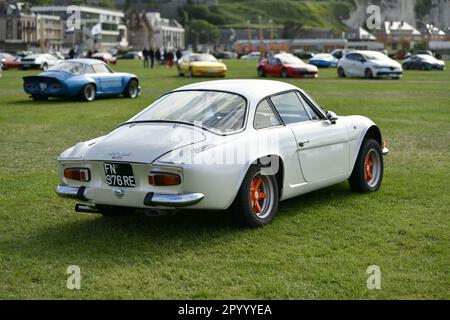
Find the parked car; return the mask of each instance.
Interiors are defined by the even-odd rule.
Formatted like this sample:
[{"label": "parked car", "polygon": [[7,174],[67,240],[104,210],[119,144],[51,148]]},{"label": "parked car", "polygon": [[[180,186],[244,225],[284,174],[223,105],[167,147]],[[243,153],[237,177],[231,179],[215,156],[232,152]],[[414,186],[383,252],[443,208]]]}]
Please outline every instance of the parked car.
[{"label": "parked car", "polygon": [[200,54],[194,53],[183,56],[177,63],[177,69],[180,76],[187,76],[191,77],[198,76],[206,76],[225,77],[227,72],[227,66],[222,62],[218,61],[215,57],[210,54]]},{"label": "parked car", "polygon": [[23,70],[34,69],[40,69],[44,71],[48,70],[48,68],[54,66],[60,62],[63,61],[50,54],[33,54],[25,57],[20,60],[19,64],[19,68]]},{"label": "parked car", "polygon": [[241,56],[240,59],[247,60],[260,60],[261,56],[261,53],[259,52],[252,52],[246,55]]},{"label": "parked car", "polygon": [[92,59],[97,59],[102,61],[108,64],[116,64],[117,60],[118,59],[111,54],[112,53],[106,52],[99,52],[92,54]]},{"label": "parked car", "polygon": [[15,68],[19,68],[20,62],[20,57],[16,56],[13,56],[13,55],[9,53],[3,52],[4,53],[0,53],[0,60],[3,66],[4,71],[5,70]]},{"label": "parked car", "polygon": [[358,77],[373,78],[386,77],[398,79],[402,76],[403,72],[402,66],[396,61],[377,51],[354,51],[346,54],[338,63],[338,76],[342,78],[345,77]]},{"label": "parked car", "polygon": [[[138,210],[160,214],[179,208],[213,210],[225,210],[232,206],[238,220],[250,227],[258,227],[270,223],[276,214],[279,201],[349,180],[352,191],[368,193],[379,190],[383,177],[383,155],[389,151],[384,147],[380,129],[370,119],[360,116],[339,116],[322,108],[303,90],[284,82],[255,80],[227,80],[196,83],[169,92],[145,109],[104,136],[75,145],[58,156],[59,172],[62,182],[56,189],[58,195],[86,202],[75,206],[78,212],[100,213],[107,216],[114,216]],[[239,157],[227,157],[239,153]]]},{"label": "parked car", "polygon": [[427,50],[416,50],[412,53],[415,55],[425,55],[434,56],[432,52],[433,51]]},{"label": "parked car", "polygon": [[136,51],[130,51],[130,52],[123,54],[119,56],[118,55],[118,59],[136,60],[141,60],[143,59],[143,55],[142,52]]},{"label": "parked car", "polygon": [[445,63],[443,60],[439,60],[430,55],[424,54],[417,54],[419,55],[414,55],[405,60],[403,64],[403,68],[406,70],[414,69],[421,70],[434,70],[432,69],[441,70],[445,70]]},{"label": "parked car", "polygon": [[121,95],[131,98],[136,98],[140,93],[139,81],[136,75],[127,73],[115,73],[105,62],[93,59],[73,59],[62,62],[51,68],[47,71],[35,76],[30,76],[24,77],[24,90],[35,100],[44,100],[50,97],[78,97],[85,101],[93,101],[96,97],[105,96],[117,96]]},{"label": "parked car", "polygon": [[313,58],[315,54],[303,51],[299,51],[294,53],[296,57],[300,58],[298,59],[303,59],[308,60]]},{"label": "parked car", "polygon": [[237,54],[233,52],[229,51],[224,51],[222,52],[217,52],[213,55],[218,59],[235,59],[237,58]]},{"label": "parked car", "polygon": [[284,78],[290,77],[303,78],[317,78],[318,74],[318,68],[310,64],[306,64],[300,59],[293,55],[289,54],[277,54],[269,58],[261,60],[257,65],[257,72],[260,77],[271,76],[280,76]]},{"label": "parked car", "polygon": [[309,60],[309,64],[314,65],[318,67],[328,68],[332,67],[333,68],[337,67],[337,64],[339,60],[332,55],[327,53],[320,53],[322,54],[317,54],[315,55]]}]

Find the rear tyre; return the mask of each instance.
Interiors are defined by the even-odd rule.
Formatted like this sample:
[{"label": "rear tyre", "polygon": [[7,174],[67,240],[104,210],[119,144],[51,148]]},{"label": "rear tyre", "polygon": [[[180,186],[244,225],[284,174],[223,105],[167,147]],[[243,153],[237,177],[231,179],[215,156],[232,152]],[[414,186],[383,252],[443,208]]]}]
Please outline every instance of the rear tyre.
[{"label": "rear tyre", "polygon": [[43,71],[47,71],[48,69],[48,64],[45,62],[44,62],[41,67],[41,68]]},{"label": "rear tyre", "polygon": [[94,100],[95,100],[96,94],[96,87],[92,83],[86,85],[81,89],[80,96],[82,100],[90,102]]},{"label": "rear tyre", "polygon": [[247,227],[254,228],[261,227],[270,223],[276,215],[278,208],[279,197],[277,181],[275,176],[262,175],[260,166],[252,165],[249,169],[243,181],[235,202],[234,211],[235,218],[238,223]]},{"label": "rear tyre", "polygon": [[135,98],[138,96],[139,92],[139,87],[138,83],[136,79],[131,79],[126,87],[124,92],[124,96],[128,98]]},{"label": "rear tyre", "polygon": [[352,191],[355,192],[364,193],[375,192],[379,190],[382,182],[384,170],[383,156],[382,153],[381,148],[378,142],[372,139],[365,139],[360,150],[351,176],[349,179],[349,183]]},{"label": "rear tyre", "polygon": [[338,74],[339,78],[345,78],[346,76],[344,69],[341,67],[339,67],[338,70]]},{"label": "rear tyre", "polygon": [[266,76],[266,72],[265,72],[264,68],[260,67],[259,69],[258,67],[258,76],[260,77],[264,77]]},{"label": "rear tyre", "polygon": [[191,67],[188,72],[188,77],[190,78],[194,77],[193,71]]},{"label": "rear tyre", "polygon": [[289,74],[288,75],[288,70],[286,69],[282,69],[281,74],[282,78],[288,78]]},{"label": "rear tyre", "polygon": [[371,79],[373,78],[373,74],[371,70],[372,69],[367,68],[365,71],[365,78],[367,79]]}]

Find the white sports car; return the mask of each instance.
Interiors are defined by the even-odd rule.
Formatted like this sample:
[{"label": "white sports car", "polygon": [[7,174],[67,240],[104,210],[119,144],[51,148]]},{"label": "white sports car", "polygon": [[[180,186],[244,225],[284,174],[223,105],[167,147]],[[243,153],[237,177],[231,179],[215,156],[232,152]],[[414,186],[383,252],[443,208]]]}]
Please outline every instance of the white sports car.
[{"label": "white sports car", "polygon": [[383,155],[389,151],[384,146],[380,130],[370,119],[360,116],[337,116],[332,112],[323,110],[305,91],[284,82],[261,80],[224,80],[192,84],[169,92],[138,114],[105,136],[78,144],[62,153],[58,158],[60,175],[64,182],[55,189],[60,196],[74,198],[88,203],[76,205],[76,211],[98,213],[108,216],[120,215],[136,209],[158,214],[180,208],[225,210],[231,207],[237,218],[247,226],[256,227],[270,223],[277,212],[279,202],[305,193],[349,180],[352,191],[371,192],[379,190],[383,176]]}]

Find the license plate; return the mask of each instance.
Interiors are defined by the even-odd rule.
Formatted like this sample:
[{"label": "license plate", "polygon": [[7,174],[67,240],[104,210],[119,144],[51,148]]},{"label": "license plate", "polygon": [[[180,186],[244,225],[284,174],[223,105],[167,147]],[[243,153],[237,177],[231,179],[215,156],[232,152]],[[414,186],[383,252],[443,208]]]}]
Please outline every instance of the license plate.
[{"label": "license plate", "polygon": [[28,68],[31,66],[28,64],[24,64],[23,67]]},{"label": "license plate", "polygon": [[207,70],[208,73],[216,73],[220,72],[220,70]]},{"label": "license plate", "polygon": [[46,90],[47,88],[47,83],[41,82],[40,85],[40,89],[42,90]]},{"label": "license plate", "polygon": [[104,168],[106,180],[108,186],[125,187],[129,187],[133,188],[136,186],[133,172],[131,164],[111,163],[104,163]]}]

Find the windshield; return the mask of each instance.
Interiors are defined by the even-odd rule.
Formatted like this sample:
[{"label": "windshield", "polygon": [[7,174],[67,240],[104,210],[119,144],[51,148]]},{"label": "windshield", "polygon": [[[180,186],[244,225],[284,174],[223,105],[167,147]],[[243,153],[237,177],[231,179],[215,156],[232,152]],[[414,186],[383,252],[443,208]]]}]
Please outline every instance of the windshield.
[{"label": "windshield", "polygon": [[84,67],[82,63],[78,62],[71,62],[65,61],[67,62],[62,62],[56,65],[49,69],[49,71],[63,71],[68,72],[74,74],[82,74]]},{"label": "windshield", "polygon": [[365,58],[369,60],[387,60],[388,58],[387,56],[382,53],[376,52],[371,52],[369,53],[364,53]]},{"label": "windshield", "polygon": [[158,120],[179,122],[183,122],[197,125],[222,134],[239,130],[244,127],[246,110],[246,100],[242,97],[238,95],[229,93],[213,91],[182,91],[167,94],[129,121],[153,121]]},{"label": "windshield", "polygon": [[209,54],[201,54],[199,55],[192,55],[190,58],[191,61],[200,61],[215,62],[218,60],[213,56]]},{"label": "windshield", "polygon": [[284,64],[303,64],[303,61],[300,59],[294,56],[284,55],[286,56],[278,56],[278,57],[282,62]]}]

